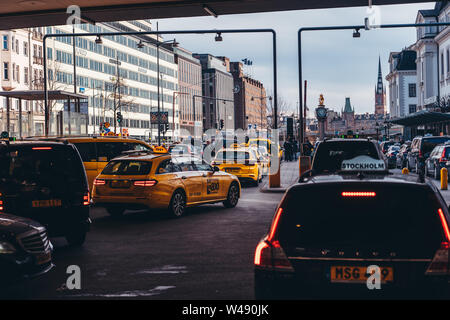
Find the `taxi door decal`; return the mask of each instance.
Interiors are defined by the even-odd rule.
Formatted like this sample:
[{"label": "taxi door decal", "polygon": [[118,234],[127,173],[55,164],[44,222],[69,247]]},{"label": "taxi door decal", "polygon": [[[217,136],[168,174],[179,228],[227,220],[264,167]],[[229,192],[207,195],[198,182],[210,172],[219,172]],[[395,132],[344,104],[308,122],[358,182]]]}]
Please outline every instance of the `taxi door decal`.
[{"label": "taxi door decal", "polygon": [[207,194],[216,194],[219,192],[219,188],[220,184],[219,183],[219,179],[209,179],[208,177],[207,182]]}]

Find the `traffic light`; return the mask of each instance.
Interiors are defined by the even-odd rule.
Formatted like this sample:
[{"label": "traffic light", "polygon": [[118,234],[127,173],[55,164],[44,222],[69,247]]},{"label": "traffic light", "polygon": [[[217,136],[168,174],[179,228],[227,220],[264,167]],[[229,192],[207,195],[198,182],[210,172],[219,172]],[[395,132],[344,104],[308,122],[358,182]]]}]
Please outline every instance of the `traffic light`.
[{"label": "traffic light", "polygon": [[222,130],[224,127],[224,121],[222,118],[220,121],[220,125],[219,129]]},{"label": "traffic light", "polygon": [[121,112],[117,112],[117,121],[120,125],[123,119],[123,114],[122,116]]}]

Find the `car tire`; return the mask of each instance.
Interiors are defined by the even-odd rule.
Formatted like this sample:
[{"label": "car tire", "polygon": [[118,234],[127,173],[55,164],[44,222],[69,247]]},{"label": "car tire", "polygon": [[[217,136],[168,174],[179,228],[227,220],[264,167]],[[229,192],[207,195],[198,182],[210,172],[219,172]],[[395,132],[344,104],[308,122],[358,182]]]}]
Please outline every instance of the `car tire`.
[{"label": "car tire", "polygon": [[111,217],[120,217],[124,214],[125,210],[125,208],[121,207],[107,207],[106,209],[108,213]]},{"label": "car tire", "polygon": [[425,173],[425,176],[428,177],[429,175],[428,167],[425,165],[425,171],[424,169]]},{"label": "car tire", "polygon": [[258,187],[259,185],[259,181],[260,181],[259,177],[259,173],[258,171],[258,175],[255,181],[254,182],[255,187]]},{"label": "car tire", "polygon": [[434,173],[434,177],[436,180],[440,180],[440,174],[438,169],[435,165]]},{"label": "car tire", "polygon": [[180,189],[179,189],[174,192],[170,201],[169,208],[169,213],[170,217],[174,218],[178,218],[182,216],[185,212],[186,208],[186,196],[184,192]]},{"label": "car tire", "polygon": [[238,183],[233,182],[230,186],[229,190],[228,191],[227,199],[223,202],[223,205],[227,208],[233,208],[237,205],[239,198],[239,188],[237,184]]},{"label": "car tire", "polygon": [[70,246],[82,246],[84,243],[86,239],[86,234],[87,234],[86,230],[79,230],[72,232],[65,236],[66,240]]}]

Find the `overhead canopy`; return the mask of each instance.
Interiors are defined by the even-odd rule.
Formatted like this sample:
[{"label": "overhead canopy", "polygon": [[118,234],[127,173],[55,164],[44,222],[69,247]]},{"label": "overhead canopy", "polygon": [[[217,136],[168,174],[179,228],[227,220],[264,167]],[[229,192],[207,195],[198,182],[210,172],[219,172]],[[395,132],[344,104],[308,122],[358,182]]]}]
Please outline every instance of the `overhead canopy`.
[{"label": "overhead canopy", "polygon": [[[26,91],[1,91],[0,96],[8,97],[13,98],[25,100],[43,100],[45,99],[43,90],[28,90]],[[71,92],[59,90],[52,91],[48,91],[48,100],[57,100],[78,99],[87,99],[88,96]]]},{"label": "overhead canopy", "polygon": [[428,124],[442,122],[446,121],[450,121],[450,113],[442,113],[423,110],[418,112],[414,113],[402,118],[393,119],[389,121],[391,123],[410,127]]},{"label": "overhead canopy", "polygon": [[[263,12],[293,10],[329,8],[360,6],[368,6],[369,0],[241,0],[112,0],[0,0],[0,30],[5,30],[19,28],[66,24],[66,20],[70,16],[66,12],[68,5],[78,5],[81,9],[82,18],[94,22],[101,22],[131,20],[197,16],[218,15]],[[373,0],[372,5],[400,4],[423,1],[419,0]]]}]

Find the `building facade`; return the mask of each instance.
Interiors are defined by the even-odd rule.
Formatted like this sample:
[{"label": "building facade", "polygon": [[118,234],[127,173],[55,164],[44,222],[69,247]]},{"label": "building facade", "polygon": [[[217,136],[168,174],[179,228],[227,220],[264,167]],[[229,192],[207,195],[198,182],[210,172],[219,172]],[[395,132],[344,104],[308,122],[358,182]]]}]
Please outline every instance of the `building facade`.
[{"label": "building facade", "polygon": [[267,128],[267,100],[266,91],[262,82],[251,78],[245,75],[243,71],[243,64],[240,62],[230,62],[230,69],[232,76],[233,74],[234,86],[235,116],[235,127],[240,129],[247,130],[249,129],[262,130]]},{"label": "building facade", "polygon": [[[1,69],[0,78],[2,90],[6,91],[17,90],[42,90],[43,86],[43,45],[42,40],[44,33],[44,28],[32,28],[28,29],[21,29],[1,31]],[[42,101],[22,101],[10,99],[9,111],[10,119],[9,132],[11,136],[19,136],[44,135],[44,110]],[[4,96],[2,99],[0,114],[0,129],[7,132],[7,101]],[[19,133],[19,113],[21,113],[22,123],[22,134]]]},{"label": "building facade", "polygon": [[234,131],[235,126],[234,113],[234,107],[233,78],[229,70],[229,60],[223,57],[221,58],[213,56],[209,54],[194,54],[193,56],[200,60],[202,66],[203,102],[202,100],[203,110],[203,130],[213,129]]},{"label": "building facade", "polygon": [[174,93],[178,102],[179,110],[180,128],[183,129],[179,137],[187,138],[190,135],[194,135],[194,120],[198,132],[202,132],[203,119],[202,106],[202,68],[199,60],[193,57],[192,53],[182,48],[174,48],[175,57],[175,61],[178,66],[178,90],[180,91]]},{"label": "building facade", "polygon": [[391,118],[403,117],[417,111],[417,86],[416,82],[417,78],[416,63],[416,52],[409,49],[405,49],[400,52],[391,52],[389,59],[390,72],[386,77],[386,79],[389,83],[389,113]]}]

